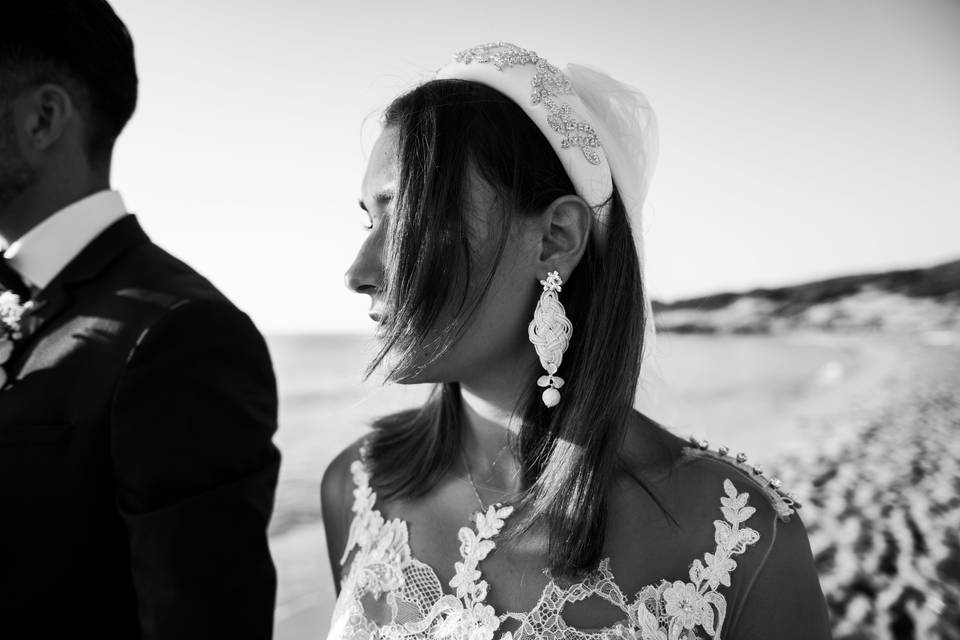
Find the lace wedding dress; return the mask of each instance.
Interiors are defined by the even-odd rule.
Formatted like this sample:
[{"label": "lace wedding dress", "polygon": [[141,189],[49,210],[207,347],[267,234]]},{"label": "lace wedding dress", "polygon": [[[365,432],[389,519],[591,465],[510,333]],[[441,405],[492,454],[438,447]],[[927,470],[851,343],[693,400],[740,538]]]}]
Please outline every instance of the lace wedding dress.
[{"label": "lace wedding dress", "polygon": [[[455,563],[455,575],[446,591],[432,568],[411,555],[406,521],[396,518],[387,521],[375,507],[377,498],[363,461],[357,460],[350,466],[355,486],[352,522],[341,565],[352,555],[333,614],[329,640],[375,640],[379,639],[434,640],[561,640],[691,640],[704,637],[718,640],[728,609],[723,587],[731,587],[731,574],[737,567],[737,558],[760,540],[760,533],[746,524],[757,510],[748,504],[749,495],[728,479],[723,480],[717,510],[723,518],[713,521],[715,547],[689,563],[688,580],[663,581],[646,587],[631,598],[618,587],[606,558],[581,582],[563,586],[550,579],[532,611],[497,613],[486,601],[489,588],[478,565],[496,548],[494,540],[514,508],[497,504],[474,516],[475,527],[459,529],[460,561]],[[568,626],[561,614],[566,604],[599,597],[623,611],[622,621],[602,629],[586,631]],[[766,479],[754,467],[752,473],[764,481],[751,486],[766,492],[779,518],[788,519],[794,505],[791,495],[780,492],[778,482]],[[376,622],[365,609],[364,600],[372,597],[383,606]],[[692,447],[684,455],[726,458],[703,448]]]}]

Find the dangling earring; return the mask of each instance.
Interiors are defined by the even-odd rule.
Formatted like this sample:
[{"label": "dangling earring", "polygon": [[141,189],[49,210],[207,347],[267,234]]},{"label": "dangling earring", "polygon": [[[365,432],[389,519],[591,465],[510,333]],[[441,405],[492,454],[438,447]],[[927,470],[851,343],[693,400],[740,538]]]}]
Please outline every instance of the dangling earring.
[{"label": "dangling earring", "polygon": [[562,280],[557,270],[549,272],[545,280],[539,282],[544,287],[535,310],[533,319],[528,326],[528,338],[534,346],[541,363],[547,374],[540,377],[537,382],[539,387],[545,387],[541,397],[547,408],[557,405],[560,399],[559,389],[564,385],[564,380],[554,375],[560,366],[564,352],[568,347],[573,328],[557,295],[561,290]]}]

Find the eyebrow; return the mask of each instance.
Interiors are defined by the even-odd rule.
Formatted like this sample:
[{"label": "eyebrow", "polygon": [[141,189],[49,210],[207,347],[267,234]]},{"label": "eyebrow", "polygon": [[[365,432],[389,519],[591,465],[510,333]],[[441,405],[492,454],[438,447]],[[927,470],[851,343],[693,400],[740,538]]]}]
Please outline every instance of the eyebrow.
[{"label": "eyebrow", "polygon": [[[392,202],[395,196],[395,192],[391,189],[385,189],[374,193],[373,200],[380,209]],[[359,198],[359,207],[368,213],[369,211],[362,198]]]}]

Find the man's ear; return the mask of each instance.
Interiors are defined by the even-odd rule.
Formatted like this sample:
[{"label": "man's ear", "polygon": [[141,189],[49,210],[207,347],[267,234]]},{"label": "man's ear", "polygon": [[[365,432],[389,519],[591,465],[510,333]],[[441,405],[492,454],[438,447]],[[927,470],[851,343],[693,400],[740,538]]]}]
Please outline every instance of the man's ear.
[{"label": "man's ear", "polygon": [[538,267],[541,278],[551,271],[558,270],[562,278],[567,279],[580,261],[590,240],[593,217],[593,211],[580,196],[568,195],[555,199],[543,213],[541,245]]},{"label": "man's ear", "polygon": [[75,105],[69,93],[61,85],[49,83],[30,91],[23,104],[24,109],[22,119],[27,148],[32,151],[41,152],[48,150],[61,140],[68,126],[76,116]]}]

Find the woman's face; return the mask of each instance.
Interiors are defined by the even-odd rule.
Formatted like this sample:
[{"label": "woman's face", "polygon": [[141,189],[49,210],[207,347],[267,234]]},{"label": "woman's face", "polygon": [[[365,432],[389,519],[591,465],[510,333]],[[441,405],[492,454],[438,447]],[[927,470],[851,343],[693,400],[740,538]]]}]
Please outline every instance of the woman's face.
[{"label": "woman's face", "polygon": [[[474,178],[468,191],[470,206],[466,214],[471,252],[471,283],[452,285],[469,287],[467,310],[479,294],[486,275],[495,268],[490,285],[458,340],[444,356],[399,381],[405,383],[438,382],[468,382],[475,377],[500,376],[535,363],[535,351],[527,340],[527,325],[531,319],[542,274],[537,274],[540,240],[536,225],[523,220],[510,223],[492,189],[480,179]],[[361,206],[369,217],[369,232],[345,278],[348,287],[358,293],[370,295],[370,316],[376,321],[389,317],[391,311],[384,296],[384,288],[391,265],[386,264],[386,246],[394,218],[398,170],[396,129],[387,127],[374,145],[361,188]],[[426,344],[447,325],[463,322],[455,308],[443,308],[440,312]],[[511,225],[500,261],[496,264],[500,227],[503,223]],[[430,361],[429,349],[421,354],[420,364]],[[454,289],[450,298],[458,302],[462,292]]]}]

